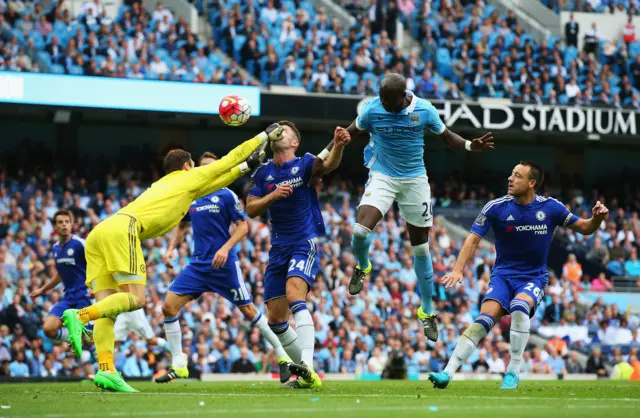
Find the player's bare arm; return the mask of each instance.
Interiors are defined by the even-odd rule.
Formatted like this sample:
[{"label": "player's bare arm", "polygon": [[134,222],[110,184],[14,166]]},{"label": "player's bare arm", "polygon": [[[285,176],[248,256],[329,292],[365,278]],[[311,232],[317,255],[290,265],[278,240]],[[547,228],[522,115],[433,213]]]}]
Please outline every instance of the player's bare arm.
[{"label": "player's bare arm", "polygon": [[235,227],[233,232],[229,239],[216,253],[212,261],[212,267],[216,268],[220,268],[224,267],[227,261],[229,252],[237,244],[248,234],[249,230],[249,226],[248,221],[242,220],[235,223]]},{"label": "player's bare arm", "polygon": [[171,261],[173,259],[173,255],[174,251],[178,245],[178,243],[182,241],[190,222],[181,221],[176,229],[175,229],[170,242],[166,251],[163,257],[163,262],[167,268],[173,268]]},{"label": "player's bare arm", "polygon": [[487,133],[480,138],[476,138],[470,141],[466,140],[459,135],[446,128],[441,135],[446,141],[448,146],[452,148],[466,149],[473,152],[482,152],[486,150],[494,148],[494,138],[491,132]]},{"label": "player's bare arm", "polygon": [[263,197],[249,196],[247,200],[246,211],[247,215],[252,218],[260,215],[266,211],[275,201],[289,197],[293,192],[293,187],[289,184],[281,184],[271,193]]},{"label": "player's bare arm", "polygon": [[355,120],[346,128],[346,129],[352,139],[354,139],[360,136],[364,137],[367,132],[366,130],[362,130],[357,127],[357,124]]},{"label": "player's bare arm", "polygon": [[598,201],[594,206],[592,210],[592,217],[588,219],[579,218],[576,222],[569,226],[569,230],[570,229],[583,235],[589,235],[593,234],[608,217],[609,211],[607,207]]},{"label": "player's bare arm", "polygon": [[449,288],[462,281],[464,269],[479,245],[482,238],[474,233],[469,233],[461,249],[453,268],[452,272],[443,277],[442,282],[445,286],[445,288]]},{"label": "player's bare arm", "polygon": [[339,165],[342,159],[344,148],[350,141],[351,137],[347,130],[341,127],[336,127],[333,140],[331,142],[318,156],[314,163],[312,171],[312,178],[320,177],[338,168]]},{"label": "player's bare arm", "polygon": [[61,276],[59,274],[55,274],[53,278],[48,282],[40,288],[35,290],[31,292],[30,297],[33,299],[38,297],[46,293],[57,286],[62,280]]}]

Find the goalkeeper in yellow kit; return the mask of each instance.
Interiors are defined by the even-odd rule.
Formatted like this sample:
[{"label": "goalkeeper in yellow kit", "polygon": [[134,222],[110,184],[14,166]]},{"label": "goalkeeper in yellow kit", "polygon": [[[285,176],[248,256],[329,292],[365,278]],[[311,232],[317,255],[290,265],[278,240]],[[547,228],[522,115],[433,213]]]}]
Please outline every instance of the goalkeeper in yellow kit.
[{"label": "goalkeeper in yellow kit", "polygon": [[99,370],[93,380],[97,387],[118,392],[135,392],[115,369],[113,356],[114,346],[114,323],[118,314],[137,310],[145,305],[146,268],[140,241],[159,236],[173,229],[184,216],[193,201],[228,185],[241,176],[253,172],[263,161],[267,142],[281,140],[283,131],[281,125],[273,124],[254,138],[245,142],[221,159],[211,164],[195,168],[189,153],[183,150],[171,150],[164,159],[165,175],[128,205],[96,226],[87,237],[85,248],[87,267],[86,283],[95,293],[96,303],[83,309],[68,309],[63,314],[63,321],[69,332],[69,340],[76,355],[81,357],[82,331],[87,322],[94,320],[94,341],[98,355]]}]

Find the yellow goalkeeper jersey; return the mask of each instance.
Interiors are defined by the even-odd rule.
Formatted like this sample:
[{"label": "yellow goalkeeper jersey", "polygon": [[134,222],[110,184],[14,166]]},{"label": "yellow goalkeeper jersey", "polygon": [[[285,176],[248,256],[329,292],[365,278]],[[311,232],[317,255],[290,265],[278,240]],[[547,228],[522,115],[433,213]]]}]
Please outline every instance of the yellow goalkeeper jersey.
[{"label": "yellow goalkeeper jersey", "polygon": [[186,171],[185,170],[175,171],[166,175],[154,183],[131,203],[117,212],[136,218],[139,230],[139,238],[143,240],[150,239],[166,233],[175,227],[185,215],[193,201],[230,184],[242,174],[237,166],[249,157],[263,142],[259,137],[255,137],[243,143],[221,159],[213,163]]}]

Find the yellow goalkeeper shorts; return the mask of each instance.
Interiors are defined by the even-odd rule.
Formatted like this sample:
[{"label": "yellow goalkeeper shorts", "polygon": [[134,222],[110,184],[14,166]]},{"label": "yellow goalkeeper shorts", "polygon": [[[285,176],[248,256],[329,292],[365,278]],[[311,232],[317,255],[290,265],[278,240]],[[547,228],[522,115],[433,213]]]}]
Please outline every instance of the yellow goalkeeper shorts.
[{"label": "yellow goalkeeper shorts", "polygon": [[129,215],[117,213],[98,224],[87,237],[85,248],[85,256],[87,263],[87,270],[86,285],[96,291],[103,290],[95,288],[92,284],[96,279],[117,273],[121,273],[138,276],[137,280],[118,281],[117,285],[130,284],[137,284],[146,285],[146,266],[139,237],[139,224],[135,218]]}]

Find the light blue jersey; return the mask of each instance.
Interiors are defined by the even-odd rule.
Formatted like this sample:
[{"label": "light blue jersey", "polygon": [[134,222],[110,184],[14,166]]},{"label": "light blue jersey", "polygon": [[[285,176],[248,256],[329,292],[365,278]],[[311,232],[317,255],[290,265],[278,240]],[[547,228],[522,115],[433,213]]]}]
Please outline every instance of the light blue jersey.
[{"label": "light blue jersey", "polygon": [[413,93],[407,90],[407,95],[412,99],[408,107],[398,113],[390,113],[385,110],[379,97],[371,100],[365,106],[356,120],[356,127],[360,130],[365,130],[370,133],[371,139],[364,152],[365,166],[372,171],[376,171],[392,177],[411,178],[426,174],[423,157],[424,153],[424,134],[425,128],[437,135],[442,134],[446,128],[434,106],[427,100],[418,97]]}]

